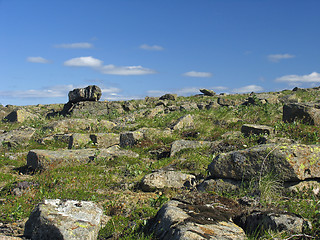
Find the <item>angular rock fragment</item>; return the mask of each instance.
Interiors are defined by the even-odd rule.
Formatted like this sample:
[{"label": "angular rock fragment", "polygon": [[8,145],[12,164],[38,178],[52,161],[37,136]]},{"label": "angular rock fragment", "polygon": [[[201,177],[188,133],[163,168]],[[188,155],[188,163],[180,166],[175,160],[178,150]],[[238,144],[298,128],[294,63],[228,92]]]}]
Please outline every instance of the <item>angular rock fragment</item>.
[{"label": "angular rock fragment", "polygon": [[67,150],[60,150],[56,151],[44,150],[30,150],[27,156],[27,166],[33,169],[46,169],[68,164],[80,164],[87,163],[93,161],[97,158],[106,158],[126,156],[135,158],[139,156],[138,154],[128,150],[122,150],[117,147],[118,146],[114,146],[109,148],[103,149],[89,149]]},{"label": "angular rock fragment", "polygon": [[101,221],[103,217],[103,210],[94,203],[86,201],[63,200],[57,199],[48,199],[37,205],[35,209],[34,209],[25,225],[24,235],[28,238],[35,240],[44,240],[42,239],[51,240],[96,240],[101,226]]},{"label": "angular rock fragment", "polygon": [[136,132],[129,132],[121,133],[120,136],[120,147],[124,148],[126,147],[130,147],[134,146],[137,142],[139,140],[143,138],[143,133],[138,131],[134,131]]},{"label": "angular rock fragment", "polygon": [[40,117],[36,115],[32,113],[31,113],[26,110],[22,108],[20,109],[14,110],[10,113],[4,118],[4,121],[12,122],[16,122],[21,123],[27,120],[31,120],[39,118]]},{"label": "angular rock fragment", "polygon": [[216,93],[212,90],[208,89],[200,89],[199,91],[205,95],[206,96],[215,96]]},{"label": "angular rock fragment", "polygon": [[28,141],[32,138],[36,131],[34,128],[30,128],[28,127],[26,128],[22,128],[6,132],[0,134],[0,143],[9,147],[15,147],[20,145],[24,146],[27,145]]},{"label": "angular rock fragment", "polygon": [[244,124],[241,128],[241,132],[247,137],[253,134],[258,135],[273,135],[275,129],[269,126],[253,124]]},{"label": "angular rock fragment", "polygon": [[91,85],[85,88],[78,88],[73,90],[69,92],[68,96],[69,98],[69,102],[76,103],[76,102],[85,101],[98,101],[100,98],[102,94],[102,92],[100,88],[98,86],[94,85]]},{"label": "angular rock fragment", "polygon": [[192,115],[188,114],[188,115],[182,117],[177,120],[176,123],[174,123],[171,127],[172,130],[178,130],[187,129],[191,129],[195,127],[194,120]]},{"label": "angular rock fragment", "polygon": [[141,181],[141,189],[146,192],[153,191],[161,189],[170,188],[176,188],[176,189],[185,187],[189,188],[194,186],[195,184],[195,176],[190,174],[185,174],[180,172],[170,171],[159,171],[157,172],[151,173],[145,176],[144,177]]},{"label": "angular rock fragment", "polygon": [[301,120],[303,123],[313,125],[320,125],[320,104],[308,103],[292,103],[290,104],[285,104],[283,107],[283,121],[286,122],[292,122],[296,120]]},{"label": "angular rock fragment", "polygon": [[101,133],[87,134],[75,133],[71,135],[68,148],[70,149],[75,148],[73,149],[85,147],[90,147],[90,143],[92,147],[107,148],[112,146],[117,145],[120,143],[120,138],[119,134],[111,133]]},{"label": "angular rock fragment", "polygon": [[174,101],[177,100],[177,94],[166,94],[162,96],[158,99],[163,100],[170,100]]},{"label": "angular rock fragment", "polygon": [[285,181],[295,181],[316,178],[320,178],[320,146],[316,145],[290,144],[266,144],[248,148],[248,149],[223,153],[217,156],[208,167],[209,172],[213,178],[225,178],[239,180],[249,180],[257,176],[257,173],[265,174],[270,172],[276,175],[281,179]]},{"label": "angular rock fragment", "polygon": [[182,140],[177,140],[172,143],[170,156],[172,157],[173,156],[180,151],[184,149],[194,149],[207,146],[211,146],[213,143],[208,141],[200,141]]}]

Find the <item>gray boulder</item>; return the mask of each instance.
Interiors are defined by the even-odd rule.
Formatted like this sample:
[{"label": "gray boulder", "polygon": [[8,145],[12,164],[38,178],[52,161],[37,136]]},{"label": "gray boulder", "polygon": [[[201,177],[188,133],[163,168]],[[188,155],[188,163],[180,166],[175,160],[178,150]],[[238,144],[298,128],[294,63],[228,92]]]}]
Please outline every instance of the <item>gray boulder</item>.
[{"label": "gray boulder", "polygon": [[56,199],[52,200],[48,199],[36,206],[25,225],[24,236],[31,239],[36,240],[95,240],[97,239],[98,233],[101,226],[101,221],[103,217],[103,210],[94,203],[92,202],[84,201],[64,200]]},{"label": "gray boulder", "polygon": [[73,164],[80,164],[87,163],[93,161],[97,158],[108,158],[125,156],[129,157],[133,157],[135,158],[139,156],[138,154],[128,150],[120,150],[117,146],[113,146],[105,149],[88,149],[66,150],[59,150],[55,151],[45,150],[30,150],[27,156],[27,166],[33,169],[45,169],[57,167],[62,165]]},{"label": "gray boulder", "polygon": [[134,131],[136,132],[129,132],[121,133],[120,136],[120,147],[124,148],[125,147],[131,147],[135,145],[139,140],[143,138],[143,133],[139,131]]},{"label": "gray boulder", "polygon": [[241,132],[247,137],[253,134],[258,135],[273,135],[274,133],[274,128],[273,128],[269,126],[253,124],[244,124],[241,128]]},{"label": "gray boulder", "polygon": [[172,130],[178,130],[187,129],[191,129],[195,127],[194,120],[192,115],[188,114],[188,115],[182,117],[177,120],[171,127]]},{"label": "gray boulder", "polygon": [[283,121],[286,122],[292,122],[296,120],[301,120],[303,123],[313,125],[320,125],[320,104],[312,103],[292,103],[290,104],[285,104],[283,107]]},{"label": "gray boulder", "polygon": [[21,123],[27,120],[32,120],[37,119],[40,117],[22,108],[20,109],[18,109],[14,110],[7,115],[4,119],[4,121],[12,122],[16,122]]},{"label": "gray boulder", "polygon": [[31,138],[32,138],[36,131],[34,128],[30,128],[29,127],[25,128],[21,128],[7,132],[1,133],[0,136],[0,143],[2,143],[2,145],[6,145],[9,147],[15,147],[19,145],[25,146]]},{"label": "gray boulder", "polygon": [[166,94],[162,96],[158,99],[163,100],[170,100],[174,101],[177,100],[177,94]]},{"label": "gray boulder", "polygon": [[241,181],[237,181],[230,179],[208,179],[206,180],[205,180],[197,186],[197,188],[199,191],[210,192],[218,192],[222,193],[229,192],[234,192],[239,190],[241,185]]},{"label": "gray boulder", "polygon": [[208,89],[200,89],[199,91],[205,95],[206,96],[215,96],[216,93],[212,90]]},{"label": "gray boulder", "polygon": [[107,148],[112,146],[117,145],[120,143],[120,138],[119,134],[111,133],[101,133],[87,134],[75,133],[71,135],[68,148],[70,149],[75,148],[73,149],[87,147],[92,147]]},{"label": "gray boulder", "polygon": [[78,88],[73,90],[69,92],[68,96],[69,98],[69,102],[76,103],[76,102],[85,101],[98,101],[100,98],[102,94],[102,93],[101,89],[97,86],[96,85],[92,85],[85,88]]},{"label": "gray boulder", "polygon": [[185,187],[189,188],[194,186],[195,184],[195,176],[190,174],[185,174],[180,172],[170,171],[158,171],[149,174],[145,176],[144,177],[141,181],[141,188],[142,190],[147,192],[168,188],[176,188],[176,189]]},{"label": "gray boulder", "polygon": [[214,159],[208,167],[209,172],[213,178],[225,178],[239,180],[249,180],[261,173],[262,175],[271,172],[278,176],[281,179],[285,181],[296,181],[320,177],[320,145],[288,144],[265,144],[242,150],[229,152],[227,153],[223,153],[214,158]]},{"label": "gray boulder", "polygon": [[231,200],[220,199],[218,198],[212,200],[204,194],[200,196],[197,192],[193,192],[188,195],[193,195],[194,201],[187,199],[179,200],[181,199],[172,200],[165,204],[158,212],[154,219],[150,223],[148,227],[148,232],[154,232],[155,238],[162,240],[187,240],[204,239],[217,240],[242,240],[246,239],[243,229],[234,224],[230,219],[237,210],[237,204]]}]

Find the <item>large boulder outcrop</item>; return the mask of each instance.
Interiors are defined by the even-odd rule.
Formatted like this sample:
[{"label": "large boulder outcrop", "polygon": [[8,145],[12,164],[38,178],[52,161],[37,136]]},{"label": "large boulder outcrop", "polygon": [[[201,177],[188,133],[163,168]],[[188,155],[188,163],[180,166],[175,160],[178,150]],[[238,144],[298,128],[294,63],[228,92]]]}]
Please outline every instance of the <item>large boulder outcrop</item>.
[{"label": "large boulder outcrop", "polygon": [[18,109],[14,110],[7,115],[4,119],[4,121],[12,122],[16,122],[20,123],[24,122],[28,120],[32,120],[37,119],[40,117],[22,108],[20,109]]},{"label": "large boulder outcrop", "polygon": [[214,158],[214,159],[208,167],[209,172],[213,178],[223,178],[239,180],[249,180],[261,173],[262,175],[271,172],[276,175],[281,179],[285,181],[296,181],[308,179],[319,178],[320,176],[320,145],[288,144],[266,144],[249,148],[248,149],[223,153]]},{"label": "large boulder outcrop", "polygon": [[69,98],[69,102],[76,103],[76,102],[85,101],[98,101],[100,98],[102,94],[102,92],[100,88],[98,86],[94,85],[91,85],[85,88],[78,88],[73,90],[69,92],[68,96]]},{"label": "large boulder outcrop", "polygon": [[94,203],[86,201],[63,200],[57,199],[48,199],[36,206],[25,225],[24,236],[35,240],[44,240],[42,239],[51,240],[96,240],[97,238],[103,216],[103,210]]},{"label": "large boulder outcrop", "polygon": [[[187,194],[181,199],[177,198],[166,203],[158,212],[154,219],[149,224],[147,228],[149,232],[154,232],[156,238],[162,240],[190,240],[199,239],[239,240],[246,239],[243,229],[234,224],[230,219],[233,215],[237,213],[239,207],[237,203],[231,200],[220,197],[212,196],[211,197],[206,194],[199,194],[192,192]],[[193,195],[191,200],[188,196]]]},{"label": "large boulder outcrop", "polygon": [[215,96],[216,93],[212,90],[208,89],[200,89],[198,90],[206,96]]},{"label": "large boulder outcrop", "polygon": [[158,171],[146,175],[141,181],[141,186],[142,190],[147,192],[161,189],[170,188],[175,188],[177,189],[185,187],[188,188],[193,187],[195,184],[195,176],[190,174],[185,174],[180,172],[170,171]]},{"label": "large boulder outcrop", "polygon": [[108,158],[125,156],[130,157],[138,157],[138,154],[128,150],[124,150],[120,149],[116,146],[112,146],[112,147],[104,149],[87,149],[65,150],[52,151],[50,150],[30,150],[27,156],[27,166],[33,169],[46,169],[68,164],[78,164],[87,163],[93,161],[97,158],[103,157],[104,158]]},{"label": "large boulder outcrop", "polygon": [[290,104],[285,104],[283,107],[283,121],[286,122],[292,122],[296,120],[301,120],[303,123],[313,125],[320,125],[320,104],[318,103],[292,103]]}]

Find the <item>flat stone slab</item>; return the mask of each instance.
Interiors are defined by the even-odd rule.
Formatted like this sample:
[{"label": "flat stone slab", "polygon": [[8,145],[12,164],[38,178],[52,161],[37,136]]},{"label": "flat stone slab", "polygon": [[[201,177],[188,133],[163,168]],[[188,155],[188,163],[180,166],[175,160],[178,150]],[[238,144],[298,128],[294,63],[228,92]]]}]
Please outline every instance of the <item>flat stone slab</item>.
[{"label": "flat stone slab", "polygon": [[36,131],[34,128],[28,128],[30,127],[26,128],[22,128],[6,132],[0,134],[0,143],[8,145],[10,147],[16,146],[19,145],[26,145],[27,143],[32,137]]},{"label": "flat stone slab", "polygon": [[245,136],[249,136],[254,134],[257,135],[273,135],[274,133],[274,128],[273,128],[269,126],[264,125],[250,124],[245,124],[241,127],[241,131]]},{"label": "flat stone slab", "polygon": [[97,133],[89,134],[75,133],[73,134],[72,134],[69,140],[69,144],[68,148],[70,149],[74,148],[74,149],[86,147],[92,147],[107,148],[115,145],[119,145],[120,143],[120,136],[119,134],[111,133]]},{"label": "flat stone slab", "polygon": [[208,167],[209,172],[213,178],[224,178],[238,180],[250,180],[262,171],[262,175],[270,172],[276,175],[281,179],[285,181],[295,181],[318,178],[320,177],[320,145],[288,144],[265,144],[243,150],[224,153],[217,156]]},{"label": "flat stone slab", "polygon": [[50,240],[96,240],[101,226],[101,221],[103,217],[103,210],[94,203],[87,201],[62,200],[58,199],[48,199],[41,203],[34,209],[25,225],[25,229],[24,234],[25,236],[34,240],[41,240],[45,239]]},{"label": "flat stone slab", "polygon": [[177,140],[172,143],[170,155],[171,157],[178,153],[180,151],[184,149],[194,149],[203,147],[208,146],[212,146],[213,142],[207,141],[200,141],[182,140]]},{"label": "flat stone slab", "polygon": [[136,153],[129,150],[124,150],[120,149],[116,146],[104,149],[88,149],[66,150],[67,149],[55,151],[45,150],[30,150],[27,156],[27,165],[33,169],[46,169],[68,164],[72,163],[73,164],[80,164],[87,163],[101,157],[117,157],[124,156],[136,158],[140,155]]}]

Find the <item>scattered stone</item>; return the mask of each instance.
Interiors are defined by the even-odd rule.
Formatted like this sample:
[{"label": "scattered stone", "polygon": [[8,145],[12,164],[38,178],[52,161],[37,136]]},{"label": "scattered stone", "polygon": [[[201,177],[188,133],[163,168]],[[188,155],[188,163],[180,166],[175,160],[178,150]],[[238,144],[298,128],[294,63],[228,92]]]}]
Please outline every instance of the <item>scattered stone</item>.
[{"label": "scattered stone", "polygon": [[131,102],[127,101],[123,104],[123,109],[128,112],[129,111],[133,111],[135,108],[133,104]]},{"label": "scattered stone", "polygon": [[190,174],[185,174],[180,172],[170,171],[156,171],[158,172],[151,173],[143,177],[141,181],[141,188],[142,190],[147,192],[164,189],[167,188],[174,188],[178,189],[183,187],[188,188],[193,187],[195,184],[195,176]]},{"label": "scattered stone", "polygon": [[164,106],[162,105],[158,106],[156,106],[156,107],[150,110],[149,109],[145,111],[144,116],[146,116],[148,118],[153,118],[158,115],[164,112]]},{"label": "scattered stone", "polygon": [[280,98],[279,97],[280,102],[285,103],[283,104],[299,103],[301,101],[299,97],[294,93],[295,94],[292,94],[286,95]]},{"label": "scattered stone", "polygon": [[293,122],[296,120],[301,120],[303,123],[313,125],[320,125],[320,104],[306,103],[293,103],[291,104],[285,104],[283,107],[283,121],[286,122]]},{"label": "scattered stone", "polygon": [[101,89],[97,86],[95,85],[91,85],[85,88],[78,88],[73,90],[69,92],[68,96],[69,98],[69,102],[76,103],[76,102],[85,101],[99,101],[100,97],[101,97],[102,93]]},{"label": "scattered stone", "polygon": [[143,133],[139,131],[134,131],[136,132],[129,132],[121,133],[120,136],[120,146],[121,148],[130,147],[134,146],[137,142],[143,138]]},{"label": "scattered stone", "polygon": [[103,133],[87,134],[75,133],[71,135],[68,148],[70,149],[74,149],[86,147],[92,147],[107,148],[116,145],[120,144],[120,138],[119,134],[111,133]]},{"label": "scattered stone", "polygon": [[273,135],[274,133],[274,128],[273,128],[269,126],[253,124],[244,124],[241,128],[241,132],[247,137],[253,134],[258,135]]},{"label": "scattered stone", "polygon": [[27,120],[32,120],[37,119],[40,117],[36,115],[32,113],[31,113],[26,110],[22,108],[20,109],[14,110],[10,113],[4,118],[4,121],[13,122],[23,123],[23,122]]},{"label": "scattered stone", "polygon": [[201,141],[183,140],[177,140],[172,143],[170,156],[173,157],[175,154],[184,149],[193,149],[209,146],[213,145],[212,144],[212,142],[208,141]]},{"label": "scattered stone", "polygon": [[12,190],[13,194],[17,196],[22,196],[26,190],[33,186],[38,186],[39,184],[37,183],[25,181],[21,182],[18,182]]},{"label": "scattered stone", "polygon": [[212,90],[208,89],[200,89],[199,91],[205,95],[206,96],[215,96],[216,93]]},{"label": "scattered stone", "polygon": [[191,129],[195,127],[194,120],[192,115],[188,114],[188,115],[182,117],[177,120],[176,123],[174,123],[171,127],[172,130],[178,130],[187,129]]},{"label": "scattered stone", "polygon": [[161,148],[157,149],[149,151],[150,154],[153,155],[159,160],[159,159],[168,158],[170,157],[170,150],[169,150],[166,148]]},{"label": "scattered stone", "polygon": [[221,193],[228,192],[234,192],[239,190],[240,189],[241,181],[237,181],[230,179],[207,179],[197,186],[197,188],[199,191],[210,192],[217,192]]},{"label": "scattered stone", "polygon": [[198,109],[198,107],[197,103],[193,102],[189,102],[187,103],[183,103],[180,107],[180,111],[189,111]]},{"label": "scattered stone", "polygon": [[219,97],[217,101],[218,104],[222,106],[236,106],[241,104],[241,101],[239,100],[232,99],[224,97]]},{"label": "scattered stone", "polygon": [[[172,200],[165,204],[158,212],[154,219],[151,220],[147,227],[148,232],[154,232],[156,238],[161,240],[208,239],[231,240],[229,239],[242,240],[246,239],[244,231],[239,227],[229,220],[231,217],[238,212],[238,204],[231,200],[220,197],[211,196],[211,197],[204,193],[201,195],[195,192],[190,193],[185,195],[183,200],[178,199]],[[191,199],[184,199],[187,198],[191,198],[187,196],[192,195]]]},{"label": "scattered stone", "polygon": [[28,144],[28,143],[34,135],[36,131],[34,128],[25,127],[27,128],[25,128],[23,127],[18,129],[7,132],[1,133],[0,136],[0,143],[9,147],[15,147],[20,145],[24,146]]},{"label": "scattered stone", "polygon": [[55,134],[38,140],[39,143],[44,144],[48,144],[45,142],[52,141],[57,141],[69,144],[71,136],[72,136],[72,133],[67,133],[65,134]]},{"label": "scattered stone", "polygon": [[249,214],[245,214],[238,219],[235,219],[235,222],[244,229],[245,229],[246,233],[252,234],[255,233],[264,232],[270,230],[277,231],[279,232],[284,231],[290,234],[300,234],[304,232],[308,229],[311,229],[312,227],[311,223],[300,216],[296,215],[292,213],[284,212],[278,212],[270,210],[264,211],[255,210]]},{"label": "scattered stone", "polygon": [[83,102],[77,102],[75,103],[69,102],[65,104],[62,111],[58,112],[59,114],[64,116],[71,115],[72,117],[83,118],[83,117],[88,118],[92,116],[103,116],[107,115],[112,111],[109,111],[108,104],[109,106],[108,102],[92,101],[85,101]]},{"label": "scattered stone", "polygon": [[312,193],[311,192],[315,195],[320,195],[320,182],[318,181],[314,181],[310,180],[312,181],[291,182],[289,182],[285,184],[285,187],[287,191],[293,194],[304,193],[304,192],[308,193]]},{"label": "scattered stone", "polygon": [[68,164],[78,164],[87,163],[93,161],[98,157],[107,158],[126,156],[136,158],[140,156],[138,154],[128,150],[120,150],[117,146],[113,146],[105,149],[88,149],[66,150],[59,150],[55,151],[45,150],[30,150],[27,156],[27,166],[33,169],[41,169],[45,170],[46,169]]},{"label": "scattered stone", "polygon": [[140,135],[141,133],[143,134],[143,138],[146,139],[152,140],[162,138],[171,137],[172,135],[172,130],[168,128],[164,129],[150,128],[143,127],[135,131],[134,134],[136,134],[140,139]]},{"label": "scattered stone", "polygon": [[53,240],[96,240],[100,229],[103,216],[103,210],[94,203],[87,201],[61,200],[59,199],[47,199],[36,206],[25,225],[24,235],[28,238],[35,240],[44,240],[42,239]]},{"label": "scattered stone", "polygon": [[177,99],[177,94],[166,94],[162,96],[158,99],[161,100],[169,100],[176,101]]},{"label": "scattered stone", "polygon": [[218,155],[208,167],[211,177],[216,178],[224,178],[238,180],[249,180],[257,176],[257,172],[263,174],[272,172],[284,181],[294,181],[317,178],[320,178],[320,162],[318,161],[320,157],[320,146],[316,145],[290,144],[265,144],[248,148],[244,150],[234,151]]}]

